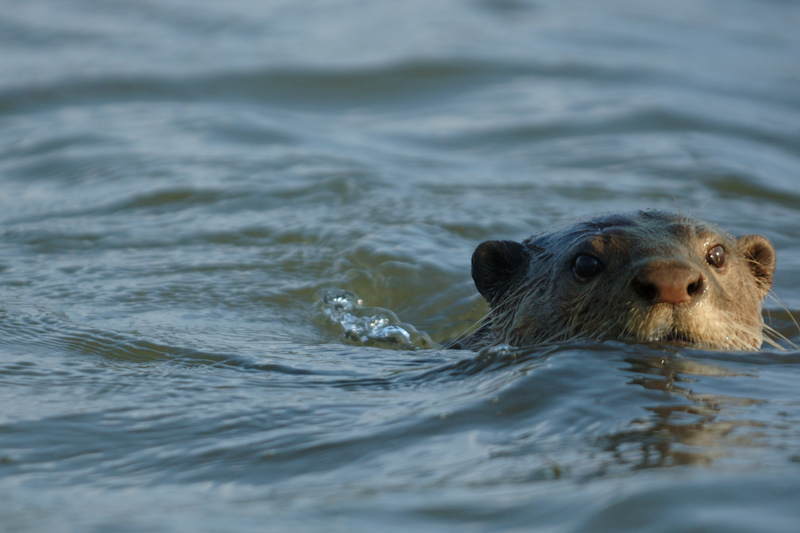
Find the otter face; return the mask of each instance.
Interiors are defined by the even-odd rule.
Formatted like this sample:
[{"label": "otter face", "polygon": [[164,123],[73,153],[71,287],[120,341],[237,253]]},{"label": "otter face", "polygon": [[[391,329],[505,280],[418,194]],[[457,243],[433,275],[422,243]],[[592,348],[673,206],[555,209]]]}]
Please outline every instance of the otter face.
[{"label": "otter face", "polygon": [[479,246],[473,255],[472,272],[477,288],[490,304],[491,313],[477,345],[503,343],[522,345],[571,338],[577,336],[686,344],[718,349],[758,349],[762,342],[761,302],[771,287],[775,265],[775,251],[767,239],[755,234],[735,239],[711,224],[674,214],[659,212],[638,212],[592,218],[534,236],[522,243],[506,241],[488,241]]}]

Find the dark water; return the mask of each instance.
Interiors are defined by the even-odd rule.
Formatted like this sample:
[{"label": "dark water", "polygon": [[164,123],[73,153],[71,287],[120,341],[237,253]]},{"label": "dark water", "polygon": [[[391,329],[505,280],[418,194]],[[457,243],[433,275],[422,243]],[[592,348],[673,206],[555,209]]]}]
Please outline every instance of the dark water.
[{"label": "dark water", "polygon": [[[569,215],[650,207],[694,212],[737,233],[760,233],[772,239],[779,256],[773,299],[764,307],[773,328],[800,345],[800,333],[787,314],[800,312],[800,3],[779,1],[575,2],[504,0],[265,2],[34,0],[0,2],[0,529],[4,531],[603,531],[791,531],[800,522],[800,351],[788,345],[745,354],[608,343],[573,342],[530,350],[479,355],[434,347],[464,331],[486,311],[468,275],[471,250],[485,238],[522,238]],[[364,303],[340,325],[324,300],[330,289],[352,291]],[[359,338],[387,324],[390,341]],[[364,324],[373,314],[387,322]]]}]

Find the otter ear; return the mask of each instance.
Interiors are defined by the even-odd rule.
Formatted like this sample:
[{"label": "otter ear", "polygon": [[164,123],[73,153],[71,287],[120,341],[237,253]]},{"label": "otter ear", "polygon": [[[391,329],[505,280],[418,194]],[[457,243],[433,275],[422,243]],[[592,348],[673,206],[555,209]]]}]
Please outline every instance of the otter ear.
[{"label": "otter ear", "polygon": [[737,238],[737,243],[740,249],[749,263],[749,268],[757,280],[760,296],[764,298],[772,285],[776,262],[776,256],[774,248],[768,239],[760,235],[745,235]]},{"label": "otter ear", "polygon": [[530,254],[525,246],[519,242],[509,241],[486,241],[479,245],[472,256],[472,276],[478,290],[491,305],[495,304],[499,299],[511,286],[515,280],[526,272],[529,264]]}]

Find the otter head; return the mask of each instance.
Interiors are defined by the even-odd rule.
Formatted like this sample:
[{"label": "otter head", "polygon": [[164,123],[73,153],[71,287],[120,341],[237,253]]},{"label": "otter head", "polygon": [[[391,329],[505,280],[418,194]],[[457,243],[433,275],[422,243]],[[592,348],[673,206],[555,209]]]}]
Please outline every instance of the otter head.
[{"label": "otter head", "polygon": [[487,241],[477,247],[472,260],[472,273],[476,286],[491,306],[489,318],[472,345],[477,346],[503,343],[521,345],[564,339],[578,336],[687,344],[718,349],[758,349],[762,342],[761,303],[771,287],[775,265],[775,252],[769,241],[758,234],[733,238],[715,226],[695,219],[664,212],[646,211],[633,213],[601,216],[573,223],[536,235],[521,243],[506,241]]}]

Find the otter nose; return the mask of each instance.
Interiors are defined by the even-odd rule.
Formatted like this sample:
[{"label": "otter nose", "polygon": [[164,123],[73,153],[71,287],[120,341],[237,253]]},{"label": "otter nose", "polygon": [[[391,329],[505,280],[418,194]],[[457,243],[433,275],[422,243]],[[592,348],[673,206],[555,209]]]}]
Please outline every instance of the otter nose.
[{"label": "otter nose", "polygon": [[647,268],[632,281],[633,290],[651,304],[664,303],[675,305],[690,302],[703,291],[705,283],[703,275],[691,268],[684,266],[662,266],[654,268]]}]

